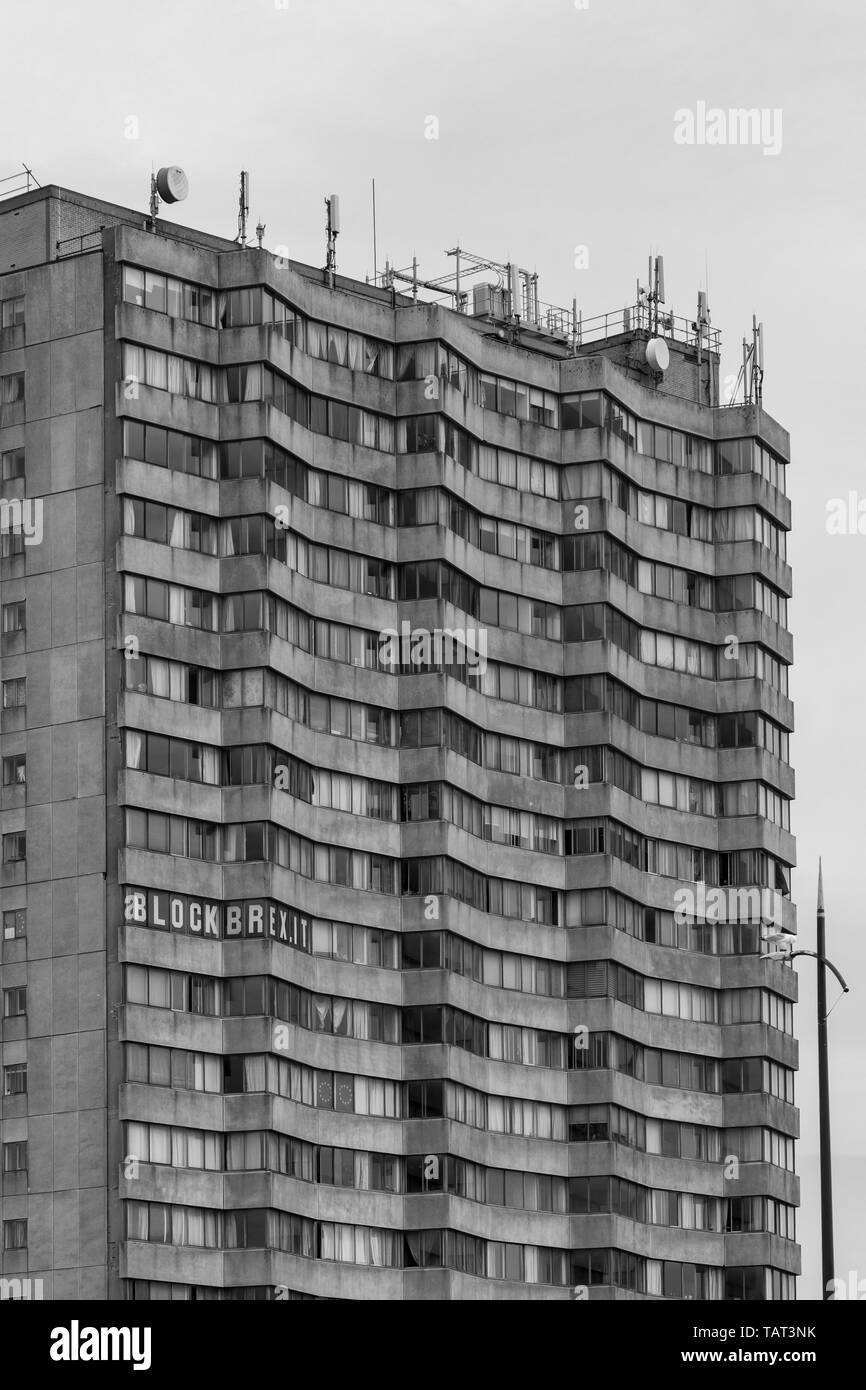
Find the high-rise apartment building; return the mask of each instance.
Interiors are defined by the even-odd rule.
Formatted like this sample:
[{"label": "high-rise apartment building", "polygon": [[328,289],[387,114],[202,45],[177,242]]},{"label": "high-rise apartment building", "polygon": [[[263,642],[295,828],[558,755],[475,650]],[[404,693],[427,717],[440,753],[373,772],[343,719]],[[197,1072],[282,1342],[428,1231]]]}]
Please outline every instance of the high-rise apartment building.
[{"label": "high-rise apartment building", "polygon": [[786,434],[760,404],[719,405],[719,342],[703,321],[653,320],[653,301],[583,333],[505,294],[486,287],[454,311],[51,186],[0,202],[2,1041],[2,1279],[42,1280],[45,1298],[791,1299],[800,1264],[795,1238],[794,971],[761,951],[766,924],[793,933],[788,696]]}]

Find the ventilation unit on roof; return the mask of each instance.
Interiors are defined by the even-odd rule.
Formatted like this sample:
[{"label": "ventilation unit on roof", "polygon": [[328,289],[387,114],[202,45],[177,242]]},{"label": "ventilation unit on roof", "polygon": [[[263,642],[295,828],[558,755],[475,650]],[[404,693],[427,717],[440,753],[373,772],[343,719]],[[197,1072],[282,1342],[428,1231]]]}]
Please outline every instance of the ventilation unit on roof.
[{"label": "ventilation unit on roof", "polygon": [[473,286],[473,315],[502,319],[507,318],[506,292],[503,287],[490,283],[482,283]]}]

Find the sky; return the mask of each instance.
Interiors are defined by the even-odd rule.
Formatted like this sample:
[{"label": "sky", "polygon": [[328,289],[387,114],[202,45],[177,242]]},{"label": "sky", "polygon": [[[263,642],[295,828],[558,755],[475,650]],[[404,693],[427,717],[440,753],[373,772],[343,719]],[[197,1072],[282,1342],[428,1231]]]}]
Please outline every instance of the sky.
[{"label": "sky", "polygon": [[[798,776],[792,823],[799,850],[793,884],[803,946],[814,948],[817,860],[823,854],[829,954],[852,988],[845,998],[828,976],[837,1276],[866,1278],[864,1023],[866,983],[862,885],[866,750],[863,711],[865,532],[828,533],[828,503],[866,496],[863,436],[856,404],[863,391],[865,92],[862,73],[866,10],[848,0],[727,0],[724,5],[681,0],[367,0],[154,0],[140,7],[99,0],[3,0],[0,179],[27,162],[38,179],[146,211],[151,168],[181,164],[190,179],[189,199],[162,215],[228,238],[236,236],[238,171],[251,173],[251,224],[265,222],[264,245],[316,265],[324,262],[324,196],[341,195],[338,271],[362,279],[373,272],[371,180],[376,180],[378,263],[407,266],[416,254],[423,277],[451,270],[450,247],[538,270],[541,300],[570,307],[575,296],[585,317],[630,304],[651,252],[664,254],[668,309],[691,318],[702,288],[723,343],[722,376],[737,372],[753,312],[764,323],[764,408],[791,433],[793,599],[788,610],[796,648],[790,686],[797,716],[791,756]],[[802,1181],[800,1298],[821,1297],[816,1096],[815,961],[802,958],[795,1026],[801,1040],[799,1169]],[[699,106],[766,111],[766,137],[753,144],[678,143],[674,133]]]}]

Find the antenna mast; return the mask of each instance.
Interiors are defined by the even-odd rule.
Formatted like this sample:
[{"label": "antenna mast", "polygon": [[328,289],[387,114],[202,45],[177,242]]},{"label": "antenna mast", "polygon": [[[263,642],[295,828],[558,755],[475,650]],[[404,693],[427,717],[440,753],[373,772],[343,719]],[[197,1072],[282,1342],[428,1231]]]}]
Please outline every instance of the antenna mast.
[{"label": "antenna mast", "polygon": [[245,247],[247,239],[247,220],[249,213],[249,172],[241,171],[240,176],[238,224],[238,235],[236,239],[241,247]]},{"label": "antenna mast", "polygon": [[763,324],[757,322],[756,315],[753,314],[751,346],[745,337],[742,342],[743,352],[743,361],[734,392],[734,397],[742,379],[744,404],[760,404],[762,399],[763,365]]},{"label": "antenna mast", "polygon": [[757,404],[761,404],[762,396],[763,368],[763,323],[757,323],[756,317],[753,313],[753,339],[752,356],[753,366],[752,371],[755,400]]},{"label": "antenna mast", "polygon": [[325,198],[327,235],[327,249],[325,270],[327,282],[330,288],[334,288],[336,269],[336,238],[340,231],[340,208],[338,195],[333,194]]},{"label": "antenna mast", "polygon": [[375,180],[373,177],[372,182],[372,220],[373,242],[374,272],[373,283],[375,286],[378,275],[377,264],[377,235],[376,212],[376,199]]}]

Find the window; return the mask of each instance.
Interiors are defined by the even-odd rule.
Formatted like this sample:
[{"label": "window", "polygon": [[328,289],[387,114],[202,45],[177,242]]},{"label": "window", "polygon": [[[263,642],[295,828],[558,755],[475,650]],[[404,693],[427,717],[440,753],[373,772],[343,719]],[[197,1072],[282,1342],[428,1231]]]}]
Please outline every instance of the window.
[{"label": "window", "polygon": [[0,378],[0,407],[9,407],[19,403],[23,403],[25,399],[25,383],[24,372],[10,374]]},{"label": "window", "polygon": [[3,1220],[3,1250],[26,1250],[26,1220],[19,1218],[12,1220]]},{"label": "window", "polygon": [[161,312],[166,312],[166,278],[162,275],[147,271],[145,275],[145,307]]},{"label": "window", "polygon": [[562,414],[561,425],[562,429],[579,429],[598,428],[602,426],[604,413],[604,398],[598,393],[587,393],[577,396],[565,397],[562,403]]},{"label": "window", "polygon": [[24,753],[12,756],[4,757],[2,761],[3,781],[4,786],[26,784],[26,761]]},{"label": "window", "polygon": [[4,1143],[2,1147],[2,1171],[5,1173],[27,1171],[27,1142],[23,1140]]},{"label": "window", "polygon": [[144,306],[144,271],[137,267],[124,265],[123,270],[123,298],[126,302],[140,306]]},{"label": "window", "polygon": [[6,375],[0,379],[0,425],[24,422],[25,382],[24,372]]},{"label": "window", "polygon": [[26,988],[22,985],[3,990],[3,1014],[4,1018],[22,1017],[26,1015]]},{"label": "window", "polygon": [[25,937],[26,931],[26,909],[11,909],[3,911],[3,940],[9,940]]},{"label": "window", "polygon": [[21,862],[26,859],[26,835],[24,831],[5,833],[2,838],[3,858],[3,864]]},{"label": "window", "polygon": [[0,534],[0,557],[4,558],[24,554],[25,537],[22,529],[13,523],[12,528],[3,530]]},{"label": "window", "polygon": [[27,1249],[27,1220],[18,1218],[3,1222],[3,1251],[23,1250]]},{"label": "window", "polygon": [[3,1068],[3,1096],[21,1095],[27,1093],[27,1063],[12,1063]]},{"label": "window", "polygon": [[26,600],[19,600],[2,606],[2,629],[3,633],[23,632],[26,627]]},{"label": "window", "polygon": [[2,481],[25,477],[25,451],[23,447],[2,452]]},{"label": "window", "polygon": [[19,677],[6,680],[2,682],[3,708],[7,709],[24,707],[26,703],[26,677]]},{"label": "window", "polygon": [[529,419],[553,428],[557,428],[559,423],[559,405],[558,398],[554,393],[530,387],[529,396]]},{"label": "window", "polygon": [[25,319],[25,302],[24,295],[4,300],[0,306],[0,328],[4,329],[23,326]]}]

